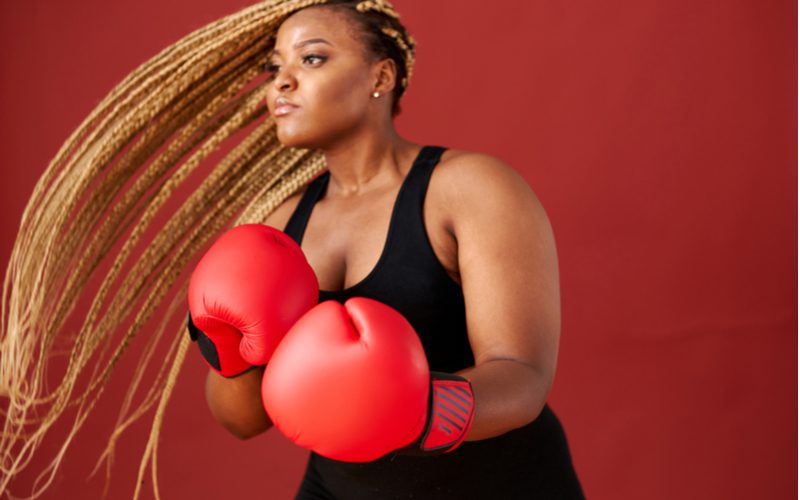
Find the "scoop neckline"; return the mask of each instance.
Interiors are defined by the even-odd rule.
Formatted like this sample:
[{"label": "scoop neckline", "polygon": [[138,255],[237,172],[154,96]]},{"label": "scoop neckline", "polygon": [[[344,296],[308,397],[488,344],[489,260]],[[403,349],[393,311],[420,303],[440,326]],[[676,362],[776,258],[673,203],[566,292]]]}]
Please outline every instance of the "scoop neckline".
[{"label": "scoop neckline", "polygon": [[[395,230],[397,213],[400,199],[414,170],[422,161],[424,152],[430,147],[426,145],[419,150],[396,195],[391,213],[386,237],[384,241],[382,251],[378,260],[369,273],[362,279],[356,283],[348,287],[341,290],[325,290],[319,289],[320,295],[324,294],[329,295],[341,295],[350,293],[353,290],[362,286],[373,277],[382,266],[389,252],[392,242],[392,237]],[[317,196],[314,204],[326,193],[330,175],[330,171],[326,171],[325,176],[324,183]],[[302,238],[305,233],[305,229],[299,243],[302,244]]]}]

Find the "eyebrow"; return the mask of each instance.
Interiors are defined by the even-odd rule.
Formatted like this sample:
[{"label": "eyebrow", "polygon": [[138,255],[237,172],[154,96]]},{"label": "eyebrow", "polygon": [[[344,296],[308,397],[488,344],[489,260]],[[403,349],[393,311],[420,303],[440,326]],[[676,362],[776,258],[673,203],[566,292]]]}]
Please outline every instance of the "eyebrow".
[{"label": "eyebrow", "polygon": [[[328,45],[333,46],[333,44],[324,39],[320,38],[312,38],[297,43],[292,47],[296,49],[304,46],[316,43],[323,43]],[[271,52],[274,54],[281,54],[276,48]]]}]

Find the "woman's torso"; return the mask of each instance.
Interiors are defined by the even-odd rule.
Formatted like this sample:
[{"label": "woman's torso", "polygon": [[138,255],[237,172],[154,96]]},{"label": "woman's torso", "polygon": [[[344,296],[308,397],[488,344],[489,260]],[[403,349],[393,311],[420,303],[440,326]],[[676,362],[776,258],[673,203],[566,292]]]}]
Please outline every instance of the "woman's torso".
[{"label": "woman's torso", "polygon": [[[450,210],[447,180],[456,170],[459,152],[428,145],[411,153],[396,182],[350,203],[326,197],[331,175],[324,173],[276,210],[278,216],[267,221],[299,242],[320,282],[320,299],[344,301],[351,296],[366,296],[389,304],[407,318],[421,339],[431,371],[455,372],[475,364],[467,335],[465,303],[458,272],[458,247],[452,229],[459,215]],[[464,443],[449,454],[432,457],[412,457],[389,454],[371,463],[339,462],[312,452],[298,498],[495,498],[583,498],[572,464],[564,432],[557,417],[547,404],[539,417],[528,425],[494,438]]]}]

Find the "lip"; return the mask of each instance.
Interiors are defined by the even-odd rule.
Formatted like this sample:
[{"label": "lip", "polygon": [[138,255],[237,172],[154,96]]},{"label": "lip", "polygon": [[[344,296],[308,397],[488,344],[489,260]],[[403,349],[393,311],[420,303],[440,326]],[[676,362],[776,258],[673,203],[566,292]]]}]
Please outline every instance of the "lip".
[{"label": "lip", "polygon": [[275,101],[275,107],[273,113],[274,116],[282,116],[287,114],[298,107],[298,106],[290,102],[284,97],[278,97]]}]

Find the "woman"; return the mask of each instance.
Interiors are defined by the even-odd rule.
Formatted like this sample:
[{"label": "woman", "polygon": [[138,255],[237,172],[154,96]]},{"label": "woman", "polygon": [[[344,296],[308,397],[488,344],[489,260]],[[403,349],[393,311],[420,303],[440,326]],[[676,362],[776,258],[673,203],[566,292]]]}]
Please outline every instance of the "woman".
[{"label": "woman", "polygon": [[[375,2],[371,11],[358,11],[359,2],[333,2],[296,11],[280,26],[269,62],[271,76],[266,103],[276,122],[278,140],[287,146],[320,150],[324,154],[328,171],[281,204],[264,222],[291,235],[301,246],[320,283],[320,302],[362,296],[378,299],[404,313],[420,335],[432,370],[452,372],[468,378],[474,391],[475,415],[465,443],[443,456],[410,456],[391,453],[367,464],[336,461],[312,452],[297,498],[582,498],[560,422],[546,404],[555,371],[560,323],[558,274],[554,239],[545,211],[524,180],[507,165],[485,154],[415,144],[399,136],[392,123],[413,59],[413,42],[384,2]],[[260,397],[263,366],[229,379],[210,369],[205,392],[212,412],[225,427],[240,437],[252,437],[272,427]],[[391,27],[396,36],[381,35],[380,26]]]},{"label": "woman", "polygon": [[[32,495],[39,495],[51,483],[68,447],[101,395],[110,376],[136,335],[142,330],[148,336],[103,459],[109,476],[117,437],[150,408],[157,408],[133,495],[138,498],[150,460],[157,498],[155,456],[161,422],[190,343],[183,320],[187,294],[170,292],[206,245],[228,226],[256,222],[283,229],[302,246],[323,291],[318,298],[341,300],[356,294],[381,301],[405,316],[419,335],[431,368],[469,380],[474,396],[474,418],[463,443],[448,453],[432,456],[389,455],[367,463],[337,462],[312,453],[299,497],[376,498],[532,498],[582,498],[562,428],[546,401],[555,371],[560,319],[555,244],[546,214],[527,184],[506,164],[485,155],[411,143],[397,135],[391,122],[412,74],[414,43],[386,1],[266,0],[196,30],[136,69],[109,93],[64,144],[36,186],[21,221],[4,284],[0,361],[0,393],[4,398],[4,432],[0,438],[0,495],[27,465],[53,425],[71,411],[77,412],[67,437],[36,482]],[[226,428],[240,437],[251,437],[271,427],[260,400],[260,367],[230,379],[209,373],[206,388],[211,411]],[[238,138],[235,145],[193,191],[178,189],[217,148]],[[169,350],[157,348],[165,328],[180,323]],[[164,223],[161,208],[188,192],[183,204],[171,206]],[[143,377],[152,361],[157,365],[154,381]],[[147,235],[155,235],[139,254],[133,251]],[[66,352],[65,363],[50,367],[50,360]],[[272,79],[264,83],[263,67],[268,62]],[[152,327],[146,321],[155,315],[162,321]],[[100,281],[89,280],[96,271],[105,273]],[[101,282],[92,296],[86,287]],[[48,367],[59,377],[47,380]]]}]

